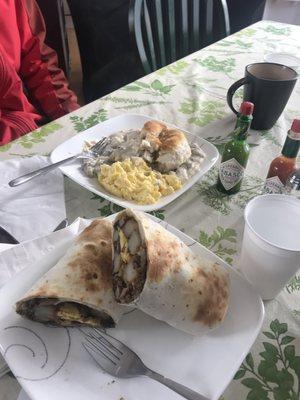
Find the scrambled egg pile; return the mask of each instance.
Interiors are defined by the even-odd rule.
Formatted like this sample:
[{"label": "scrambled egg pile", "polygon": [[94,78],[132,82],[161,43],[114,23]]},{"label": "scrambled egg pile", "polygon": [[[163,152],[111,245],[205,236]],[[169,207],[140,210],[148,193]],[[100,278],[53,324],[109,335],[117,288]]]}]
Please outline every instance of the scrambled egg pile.
[{"label": "scrambled egg pile", "polygon": [[114,163],[110,166],[105,164],[101,166],[100,172],[98,174],[98,181],[106,190],[114,195],[125,199],[134,201],[140,204],[152,204],[158,201],[162,196],[166,196],[181,188],[182,184],[180,180],[176,175],[170,174],[162,174],[150,168],[143,159],[136,157],[121,162],[119,161]]}]

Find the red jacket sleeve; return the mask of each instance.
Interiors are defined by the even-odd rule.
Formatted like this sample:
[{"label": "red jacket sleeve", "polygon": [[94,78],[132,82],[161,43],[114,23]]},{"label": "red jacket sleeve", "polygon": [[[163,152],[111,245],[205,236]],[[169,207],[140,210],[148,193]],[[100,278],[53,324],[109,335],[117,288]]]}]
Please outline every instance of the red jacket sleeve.
[{"label": "red jacket sleeve", "polygon": [[58,68],[58,62],[56,52],[49,47],[45,45],[45,26],[43,18],[35,0],[17,0],[16,3],[19,3],[18,12],[18,20],[21,43],[21,60],[20,75],[29,92],[29,96],[32,102],[53,120],[79,108],[76,96],[68,87],[67,81],[62,70]]},{"label": "red jacket sleeve", "polygon": [[37,128],[37,122],[41,120],[42,117],[34,112],[34,108],[30,104],[24,94],[22,83],[15,70],[6,58],[0,47],[0,146],[6,144],[15,139]]}]

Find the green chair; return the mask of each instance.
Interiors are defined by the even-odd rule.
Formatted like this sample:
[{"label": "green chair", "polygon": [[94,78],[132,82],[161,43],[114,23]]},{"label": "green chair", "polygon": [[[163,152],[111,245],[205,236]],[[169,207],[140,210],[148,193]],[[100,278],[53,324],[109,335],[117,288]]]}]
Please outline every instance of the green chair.
[{"label": "green chair", "polygon": [[173,62],[230,34],[230,29],[229,18],[226,0],[131,0],[129,11],[129,29],[131,37],[138,51],[145,73],[147,74]]}]

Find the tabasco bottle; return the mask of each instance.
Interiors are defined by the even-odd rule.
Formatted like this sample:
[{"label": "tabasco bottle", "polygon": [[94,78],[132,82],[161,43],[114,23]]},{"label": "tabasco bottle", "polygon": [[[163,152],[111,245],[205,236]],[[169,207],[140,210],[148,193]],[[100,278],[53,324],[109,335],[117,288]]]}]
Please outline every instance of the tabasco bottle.
[{"label": "tabasco bottle", "polygon": [[232,134],[234,138],[226,144],[224,150],[219,170],[219,175],[217,185],[218,190],[228,194],[234,194],[240,190],[241,185],[248,159],[250,150],[246,140],[252,120],[252,115],[254,107],[253,103],[249,102],[243,102],[240,107],[236,125]]},{"label": "tabasco bottle", "polygon": [[289,130],[280,156],[276,157],[271,163],[269,169],[265,183],[264,189],[265,193],[273,193],[277,194],[284,193],[284,187],[288,178],[297,168],[296,163],[296,159],[300,146],[300,119],[295,119],[292,124],[291,129]]}]

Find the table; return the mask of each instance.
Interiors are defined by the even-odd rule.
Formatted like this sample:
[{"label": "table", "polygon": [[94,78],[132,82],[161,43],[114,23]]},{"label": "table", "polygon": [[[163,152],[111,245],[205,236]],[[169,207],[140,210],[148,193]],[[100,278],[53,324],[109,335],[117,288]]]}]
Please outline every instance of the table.
[{"label": "table", "polygon": [[[245,65],[252,62],[262,61],[266,53],[282,48],[295,54],[300,52],[300,27],[266,21],[262,21],[118,90],[105,97],[83,107],[75,112],[48,124],[8,145],[0,147],[1,160],[13,157],[28,157],[35,154],[48,154],[60,143],[77,133],[111,117],[123,113],[139,113],[168,121],[207,139],[213,143],[221,150],[234,124],[234,118],[226,103],[227,88],[236,80],[243,76]],[[153,214],[166,220],[210,249],[233,266],[238,267],[244,222],[243,211],[247,202],[260,192],[270,162],[280,151],[292,119],[300,115],[300,88],[298,84],[283,114],[272,130],[259,132],[252,131],[250,137],[251,153],[241,192],[230,197],[220,194],[213,186],[216,180],[217,168],[212,170],[186,193],[170,205]],[[237,373],[222,397],[222,400],[273,400],[299,399],[300,393],[300,272],[290,282],[275,300],[266,302],[266,315],[262,331]],[[89,192],[65,178],[65,189],[67,213],[71,222],[78,216],[90,218],[108,215],[118,211],[119,207]],[[10,394],[1,398],[13,399],[15,394],[12,387]],[[240,91],[236,97],[242,97]]]}]

